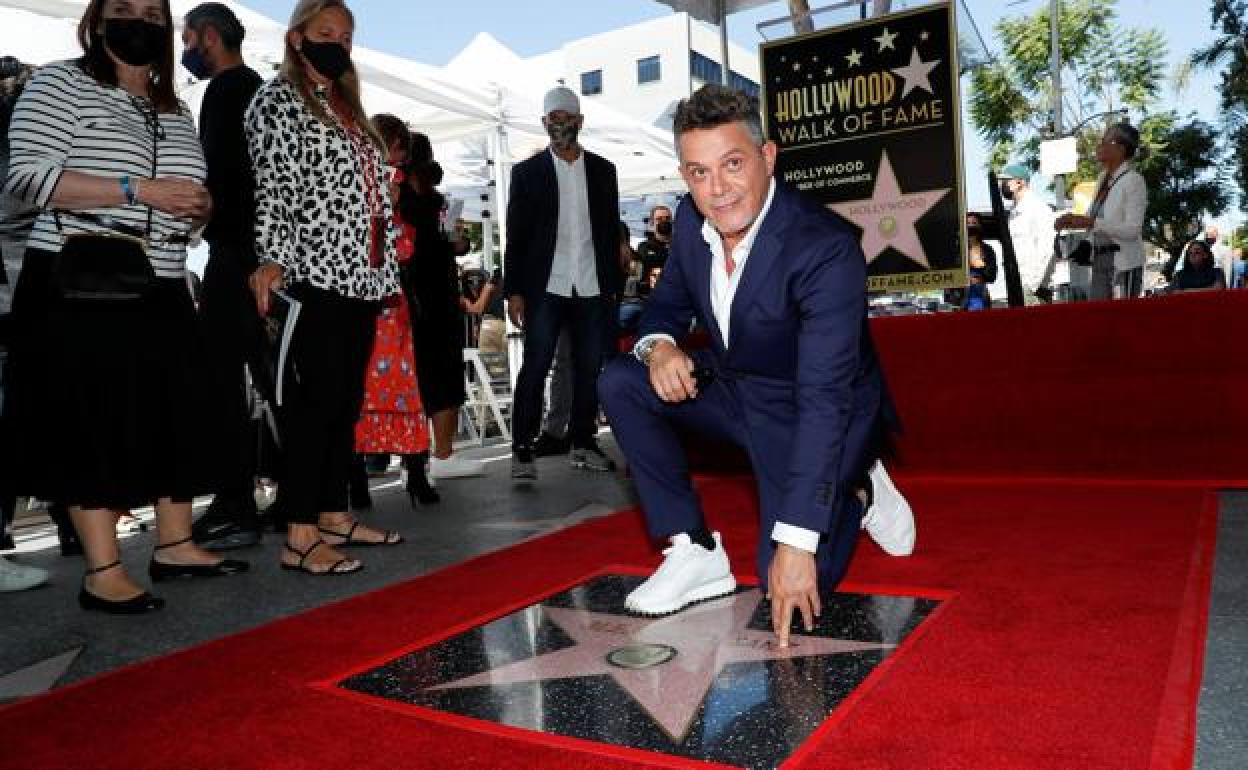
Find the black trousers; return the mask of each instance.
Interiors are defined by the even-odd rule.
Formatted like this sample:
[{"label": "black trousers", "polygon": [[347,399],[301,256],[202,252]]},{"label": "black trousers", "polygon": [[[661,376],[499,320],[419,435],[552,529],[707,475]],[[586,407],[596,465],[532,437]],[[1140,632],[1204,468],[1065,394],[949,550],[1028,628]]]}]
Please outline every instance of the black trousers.
[{"label": "black trousers", "polygon": [[263,329],[254,298],[246,282],[255,262],[249,251],[236,245],[216,243],[212,245],[202,284],[201,318],[206,341],[207,365],[212,377],[213,421],[215,436],[214,490],[218,499],[241,504],[227,510],[254,510],[252,498],[257,467],[258,428],[251,418],[244,367],[249,366],[252,372],[262,372]]},{"label": "black trousers", "polygon": [[289,292],[302,303],[291,346],[284,386],[283,404],[279,411],[284,460],[279,489],[279,503],[289,522],[314,524],[319,513],[348,510],[348,487],[354,452],[354,431],[363,401],[365,373],[372,349],[378,303],[345,297],[306,285],[296,285]]},{"label": "black trousers", "polygon": [[568,434],[574,446],[582,446],[593,438],[597,429],[596,419],[598,410],[597,380],[602,363],[609,304],[601,297],[582,297],[572,298],[546,293],[526,306],[524,355],[515,390],[513,409],[513,445],[517,447],[529,446],[536,437],[541,424],[544,384],[552,363],[561,330],[566,326],[570,333],[573,380],[573,398]]}]

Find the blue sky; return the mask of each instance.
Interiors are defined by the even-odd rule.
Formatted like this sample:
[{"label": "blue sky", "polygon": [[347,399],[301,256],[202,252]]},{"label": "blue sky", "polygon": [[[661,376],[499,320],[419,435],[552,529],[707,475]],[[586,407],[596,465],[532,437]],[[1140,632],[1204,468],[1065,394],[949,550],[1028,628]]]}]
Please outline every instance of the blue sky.
[{"label": "blue sky", "polygon": [[[480,31],[487,31],[524,57],[557,49],[563,42],[668,14],[671,9],[655,0],[461,0],[455,4],[432,0],[356,0],[351,4],[357,15],[357,43],[434,65],[445,64]],[[1131,26],[1152,26],[1162,31],[1170,46],[1170,71],[1188,53],[1214,39],[1209,26],[1208,0],[1118,0],[1121,22]],[[1209,121],[1217,121],[1217,75],[1198,72],[1185,92],[1176,94],[1167,89],[1163,103],[1183,115],[1193,111]],[[992,29],[1001,16],[1031,13],[1049,0],[966,0],[991,50],[999,52]],[[754,47],[762,40],[755,25],[787,14],[786,2],[773,2],[758,9],[730,17],[729,35],[742,46]],[[967,132],[968,203],[986,204],[986,187],[982,172],[985,154],[981,142]],[[276,19],[286,21],[294,0],[242,0],[247,6]],[[812,0],[812,8],[829,4],[823,0]],[[894,7],[907,7],[907,0],[895,0]]]}]

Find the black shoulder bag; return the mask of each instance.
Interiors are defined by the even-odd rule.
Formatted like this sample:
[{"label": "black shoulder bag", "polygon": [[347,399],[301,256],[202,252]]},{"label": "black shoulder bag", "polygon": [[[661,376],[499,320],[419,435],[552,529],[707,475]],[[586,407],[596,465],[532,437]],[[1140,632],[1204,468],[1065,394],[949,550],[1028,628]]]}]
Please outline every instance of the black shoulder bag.
[{"label": "black shoulder bag", "polygon": [[[145,231],[108,217],[86,212],[63,212],[69,216],[104,227],[106,232],[69,234],[56,258],[53,271],[53,285],[60,298],[67,301],[88,302],[134,302],[148,295],[155,285],[156,275],[147,254],[152,232],[153,209],[148,205]],[[156,177],[158,162],[158,143],[164,133],[155,108],[131,96],[152,134],[151,179]],[[57,227],[61,231],[61,212],[53,212]]]}]

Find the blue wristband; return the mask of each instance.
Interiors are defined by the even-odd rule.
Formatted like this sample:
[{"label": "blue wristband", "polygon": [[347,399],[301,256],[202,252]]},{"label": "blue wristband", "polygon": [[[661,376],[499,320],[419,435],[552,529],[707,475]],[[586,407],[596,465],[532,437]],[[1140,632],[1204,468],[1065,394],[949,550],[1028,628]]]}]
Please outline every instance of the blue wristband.
[{"label": "blue wristband", "polygon": [[134,205],[137,201],[137,195],[130,176],[121,176],[119,182],[127,204]]}]

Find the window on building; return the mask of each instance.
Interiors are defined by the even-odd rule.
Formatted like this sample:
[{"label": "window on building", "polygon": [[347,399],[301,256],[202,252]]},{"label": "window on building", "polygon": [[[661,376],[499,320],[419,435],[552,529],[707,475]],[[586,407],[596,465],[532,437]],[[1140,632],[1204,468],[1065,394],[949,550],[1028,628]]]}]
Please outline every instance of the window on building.
[{"label": "window on building", "polygon": [[640,84],[659,81],[661,78],[661,72],[660,57],[657,55],[637,60],[637,82]]},{"label": "window on building", "polygon": [[581,81],[581,94],[588,96],[602,93],[602,69],[582,73],[580,77]]},{"label": "window on building", "polygon": [[695,51],[690,51],[690,64],[692,76],[706,83],[719,83],[721,79],[721,64]]},{"label": "window on building", "polygon": [[730,70],[729,77],[731,87],[744,92],[755,98],[760,98],[760,86],[756,83],[748,78],[734,71]]}]

